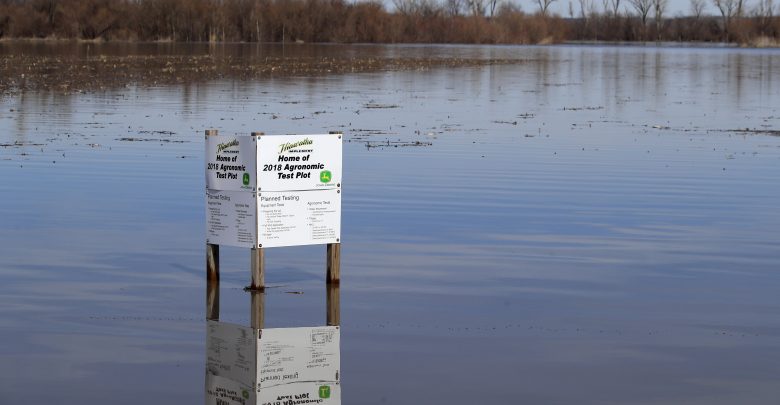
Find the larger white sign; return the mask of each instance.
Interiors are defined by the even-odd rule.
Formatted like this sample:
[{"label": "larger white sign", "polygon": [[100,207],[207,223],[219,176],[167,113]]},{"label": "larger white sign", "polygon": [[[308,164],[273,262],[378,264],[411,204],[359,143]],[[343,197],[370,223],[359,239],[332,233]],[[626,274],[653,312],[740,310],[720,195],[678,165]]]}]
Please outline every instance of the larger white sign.
[{"label": "larger white sign", "polygon": [[340,189],[330,189],[326,190],[279,192],[258,192],[259,203],[258,222],[258,247],[275,247],[333,243],[338,243],[340,236],[341,203]]},{"label": "larger white sign", "polygon": [[342,174],[342,136],[338,134],[326,135],[295,135],[263,136],[257,139],[258,151],[257,177],[259,181],[258,185],[262,191],[295,191],[333,189],[340,187]]},{"label": "larger white sign", "polygon": [[340,243],[342,162],[342,135],[338,134],[317,135],[206,136],[206,187],[207,243],[243,247],[278,247],[336,243]]}]

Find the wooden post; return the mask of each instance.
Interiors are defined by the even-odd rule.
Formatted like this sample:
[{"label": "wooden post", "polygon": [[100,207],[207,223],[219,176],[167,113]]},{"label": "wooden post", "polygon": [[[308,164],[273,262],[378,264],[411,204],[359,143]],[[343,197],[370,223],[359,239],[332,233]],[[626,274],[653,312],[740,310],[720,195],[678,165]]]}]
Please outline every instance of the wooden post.
[{"label": "wooden post", "polygon": [[[264,290],[265,286],[264,280],[265,270],[265,253],[263,247],[256,247],[251,249],[251,283],[249,287],[250,290],[259,291]],[[262,132],[252,132],[252,136],[258,137],[265,134]],[[257,228],[255,234],[259,235]],[[259,183],[257,192],[259,192]]]},{"label": "wooden post", "polygon": [[[218,284],[219,280],[219,245],[207,243],[206,246],[206,259],[207,279],[207,283],[214,283]],[[205,131],[205,136],[216,136],[219,132],[213,128]]]},{"label": "wooden post", "polygon": [[339,284],[340,280],[340,243],[332,243],[327,245],[326,253],[327,259],[326,282],[329,284]]},{"label": "wooden post", "polygon": [[219,291],[219,283],[208,281],[207,284],[206,316],[206,320],[219,320],[220,314],[219,306],[220,302]]},{"label": "wooden post", "polygon": [[340,326],[340,286],[337,284],[326,284],[326,321],[328,326]]},{"label": "wooden post", "polygon": [[[340,243],[332,243],[327,245],[326,256],[327,263],[326,268],[326,282],[329,284],[338,284],[340,281]],[[329,134],[334,134],[343,135],[342,131],[330,131]],[[340,189],[340,184],[338,186]]]},{"label": "wooden post", "polygon": [[251,248],[251,284],[248,288],[249,290],[258,291],[264,290],[265,286],[264,280],[265,270],[265,253],[263,248]]},{"label": "wooden post", "polygon": [[219,245],[207,243],[206,246],[206,257],[207,279],[207,283],[219,283]]},{"label": "wooden post", "polygon": [[265,291],[251,291],[251,327],[255,329],[264,329],[264,318],[265,296]]}]

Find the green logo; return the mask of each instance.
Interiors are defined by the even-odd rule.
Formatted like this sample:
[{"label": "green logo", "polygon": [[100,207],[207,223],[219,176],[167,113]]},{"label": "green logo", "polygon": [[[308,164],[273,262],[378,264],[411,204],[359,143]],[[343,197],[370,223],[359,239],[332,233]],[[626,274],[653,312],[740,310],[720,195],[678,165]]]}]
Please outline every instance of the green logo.
[{"label": "green logo", "polygon": [[246,390],[242,390],[242,397],[245,399],[249,399],[249,392]]},{"label": "green logo", "polygon": [[244,186],[248,186],[250,181],[250,177],[249,173],[244,173],[243,176],[243,184]]},{"label": "green logo", "polygon": [[332,175],[330,171],[326,170],[320,172],[320,181],[323,183],[327,183],[331,181],[331,179]]},{"label": "green logo", "polygon": [[330,394],[331,394],[329,386],[320,386],[319,389],[319,398],[324,399],[330,398]]}]

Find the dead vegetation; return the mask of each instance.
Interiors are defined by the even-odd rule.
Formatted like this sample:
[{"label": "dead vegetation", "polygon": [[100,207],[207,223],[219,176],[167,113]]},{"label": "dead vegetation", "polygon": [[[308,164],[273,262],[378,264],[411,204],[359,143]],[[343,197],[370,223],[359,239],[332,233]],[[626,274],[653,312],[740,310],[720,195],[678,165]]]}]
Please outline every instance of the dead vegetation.
[{"label": "dead vegetation", "polygon": [[[501,64],[523,63],[517,59],[480,59],[445,57],[436,58],[372,57],[368,56],[345,58],[326,56],[279,56],[250,59],[229,55],[146,55],[114,56],[102,55],[87,57],[71,56],[46,56],[11,53],[0,58],[0,95],[29,90],[45,90],[63,93],[99,91],[131,85],[150,86],[203,82],[218,79],[250,80],[256,78],[323,75],[330,74],[406,70],[426,70],[435,68],[483,66]],[[394,108],[393,105],[365,105],[365,108]]]}]

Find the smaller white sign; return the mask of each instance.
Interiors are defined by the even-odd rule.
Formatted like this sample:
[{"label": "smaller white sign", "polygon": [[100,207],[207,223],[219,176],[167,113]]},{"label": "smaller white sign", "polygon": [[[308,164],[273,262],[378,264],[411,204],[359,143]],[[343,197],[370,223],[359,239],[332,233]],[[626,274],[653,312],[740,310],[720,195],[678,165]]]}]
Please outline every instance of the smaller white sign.
[{"label": "smaller white sign", "polygon": [[258,159],[257,168],[258,187],[262,191],[291,191],[332,189],[340,187],[342,176],[342,134],[321,134],[319,135],[283,135],[261,136],[257,138]]},{"label": "smaller white sign", "polygon": [[207,189],[206,194],[206,239],[207,243],[240,247],[255,247],[256,241],[257,220],[256,216],[257,210],[257,200],[254,193],[243,191],[222,191]]},{"label": "smaller white sign", "polygon": [[258,225],[258,246],[263,248],[335,243],[340,243],[341,207],[341,198],[340,189],[331,189],[327,190],[278,192],[258,192]]},{"label": "smaller white sign", "polygon": [[256,334],[255,329],[227,323],[209,320],[207,324],[207,338],[206,342],[207,350],[207,373],[237,382],[246,387],[253,387],[256,374]]},{"label": "smaller white sign", "polygon": [[335,326],[317,327],[262,329],[257,354],[257,385],[259,394],[268,387],[305,382],[330,382],[335,384],[339,381],[340,355],[340,328]]},{"label": "smaller white sign", "polygon": [[206,166],[206,188],[215,190],[238,191],[255,191],[257,186],[257,149],[256,136],[220,136],[206,136],[205,162]]}]

